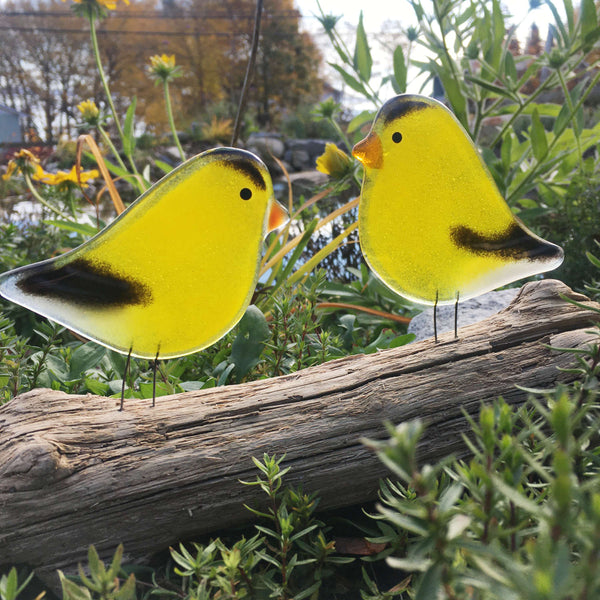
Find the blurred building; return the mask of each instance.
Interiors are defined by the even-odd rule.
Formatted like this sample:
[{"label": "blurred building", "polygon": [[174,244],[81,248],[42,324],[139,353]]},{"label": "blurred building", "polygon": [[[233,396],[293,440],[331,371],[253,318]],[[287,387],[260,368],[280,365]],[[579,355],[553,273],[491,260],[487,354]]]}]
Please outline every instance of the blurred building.
[{"label": "blurred building", "polygon": [[2,104],[0,104],[0,144],[17,144],[23,142],[23,133],[22,120],[25,115],[18,111]]}]

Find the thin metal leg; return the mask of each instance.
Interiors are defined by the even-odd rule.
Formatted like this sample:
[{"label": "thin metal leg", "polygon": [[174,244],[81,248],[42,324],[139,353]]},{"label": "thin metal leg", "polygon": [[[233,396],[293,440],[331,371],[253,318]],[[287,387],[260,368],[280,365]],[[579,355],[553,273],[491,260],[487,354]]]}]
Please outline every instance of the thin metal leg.
[{"label": "thin metal leg", "polygon": [[153,409],[155,407],[156,393],[156,377],[158,366],[158,357],[159,353],[158,350],[155,359],[153,363],[153,388],[152,405]]},{"label": "thin metal leg", "polygon": [[126,381],[127,376],[129,369],[132,349],[131,347],[127,356],[126,362],[123,375],[122,382],[121,401],[119,410],[122,411],[124,407],[124,397]]},{"label": "thin metal leg", "polygon": [[459,292],[457,292],[455,305],[454,316],[454,338],[458,338],[457,332],[458,326],[458,312],[459,296]]},{"label": "thin metal leg", "polygon": [[433,310],[433,317],[434,335],[434,339],[436,343],[438,342],[437,329],[437,313],[438,295],[438,291],[436,291],[436,295],[435,302]]}]

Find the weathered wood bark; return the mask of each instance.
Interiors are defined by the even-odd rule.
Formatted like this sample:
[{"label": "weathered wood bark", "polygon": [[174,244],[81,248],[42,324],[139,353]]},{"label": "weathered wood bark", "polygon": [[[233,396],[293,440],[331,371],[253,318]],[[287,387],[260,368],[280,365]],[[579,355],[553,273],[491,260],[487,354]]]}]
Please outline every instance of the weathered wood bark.
[{"label": "weathered wood bark", "polygon": [[509,308],[484,321],[460,330],[458,342],[448,333],[436,344],[431,340],[366,356],[352,356],[280,378],[160,398],[153,410],[148,401],[128,400],[122,413],[115,399],[38,390],[21,395],[0,409],[0,564],[25,563],[49,572],[56,568],[70,569],[84,559],[89,544],[94,543],[101,554],[108,555],[122,541],[128,554],[138,556],[205,533],[241,524],[253,517],[241,504],[256,504],[261,496],[256,488],[240,485],[239,480],[255,479],[251,457],[269,453],[286,454],[285,464],[293,467],[287,481],[321,493],[323,509],[374,500],[384,468],[359,439],[385,437],[384,419],[396,423],[420,416],[430,425],[420,448],[422,460],[433,461],[462,448],[461,433],[467,429],[462,409],[475,415],[482,401],[491,401],[502,395],[510,403],[521,403],[527,395],[515,386],[547,388],[572,376],[557,369],[572,364],[573,355],[546,347],[582,348],[593,338],[588,329],[598,314],[564,301],[561,293],[590,307],[597,305],[558,282],[549,280],[526,285]]}]

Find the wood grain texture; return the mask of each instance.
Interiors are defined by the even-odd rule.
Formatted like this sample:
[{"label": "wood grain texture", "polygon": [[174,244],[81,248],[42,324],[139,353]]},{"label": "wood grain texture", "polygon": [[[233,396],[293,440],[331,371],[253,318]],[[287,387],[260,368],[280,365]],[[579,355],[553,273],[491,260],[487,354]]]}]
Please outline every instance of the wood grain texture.
[{"label": "wood grain texture", "polygon": [[[572,376],[557,369],[572,364],[574,356],[546,347],[583,348],[595,337],[589,327],[599,316],[589,308],[599,306],[554,280],[526,284],[510,307],[486,320],[459,330],[459,341],[446,333],[437,344],[430,340],[366,356],[351,356],[279,378],[159,398],[153,410],[148,400],[127,400],[123,413],[118,411],[118,400],[88,395],[71,395],[43,389],[22,394],[0,409],[0,564],[26,564],[51,574],[56,567],[71,571],[78,561],[85,561],[88,545],[93,543],[104,558],[122,541],[129,556],[140,557],[185,539],[242,524],[253,519],[242,503],[258,506],[262,500],[258,490],[238,482],[256,478],[251,456],[261,457],[264,452],[286,454],[285,465],[293,467],[286,481],[293,485],[301,483],[306,491],[320,491],[322,509],[362,503],[376,498],[379,478],[387,472],[360,439],[385,437],[384,420],[396,423],[419,417],[429,424],[420,448],[421,460],[432,461],[463,449],[461,435],[467,428],[462,409],[476,415],[481,403],[502,396],[510,403],[522,403],[527,395],[515,386],[548,388]],[[563,300],[563,294],[584,304],[581,308]]]}]

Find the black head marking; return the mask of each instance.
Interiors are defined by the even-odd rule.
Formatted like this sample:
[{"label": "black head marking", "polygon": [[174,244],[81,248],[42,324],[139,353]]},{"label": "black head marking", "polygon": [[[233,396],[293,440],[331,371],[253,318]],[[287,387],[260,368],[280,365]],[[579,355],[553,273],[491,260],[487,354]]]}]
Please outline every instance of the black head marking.
[{"label": "black head marking", "polygon": [[513,260],[522,260],[549,261],[559,258],[563,252],[560,247],[530,235],[518,222],[514,222],[506,230],[494,235],[481,234],[466,226],[461,225],[451,228],[451,238],[455,245],[481,256],[494,255]]},{"label": "black head marking", "polygon": [[78,259],[56,269],[52,264],[33,265],[17,282],[17,286],[25,293],[75,304],[96,309],[142,304],[148,304],[152,298],[150,290],[145,284],[115,272],[108,264]]},{"label": "black head marking", "polygon": [[246,151],[233,148],[219,148],[210,152],[211,157],[224,158],[223,165],[233,169],[249,177],[256,187],[262,190],[266,190],[266,183],[263,176],[256,163],[257,159],[250,153]]},{"label": "black head marking", "polygon": [[381,108],[379,114],[385,125],[409,113],[425,109],[431,106],[430,104],[411,95],[405,95],[393,98],[385,103]]}]

